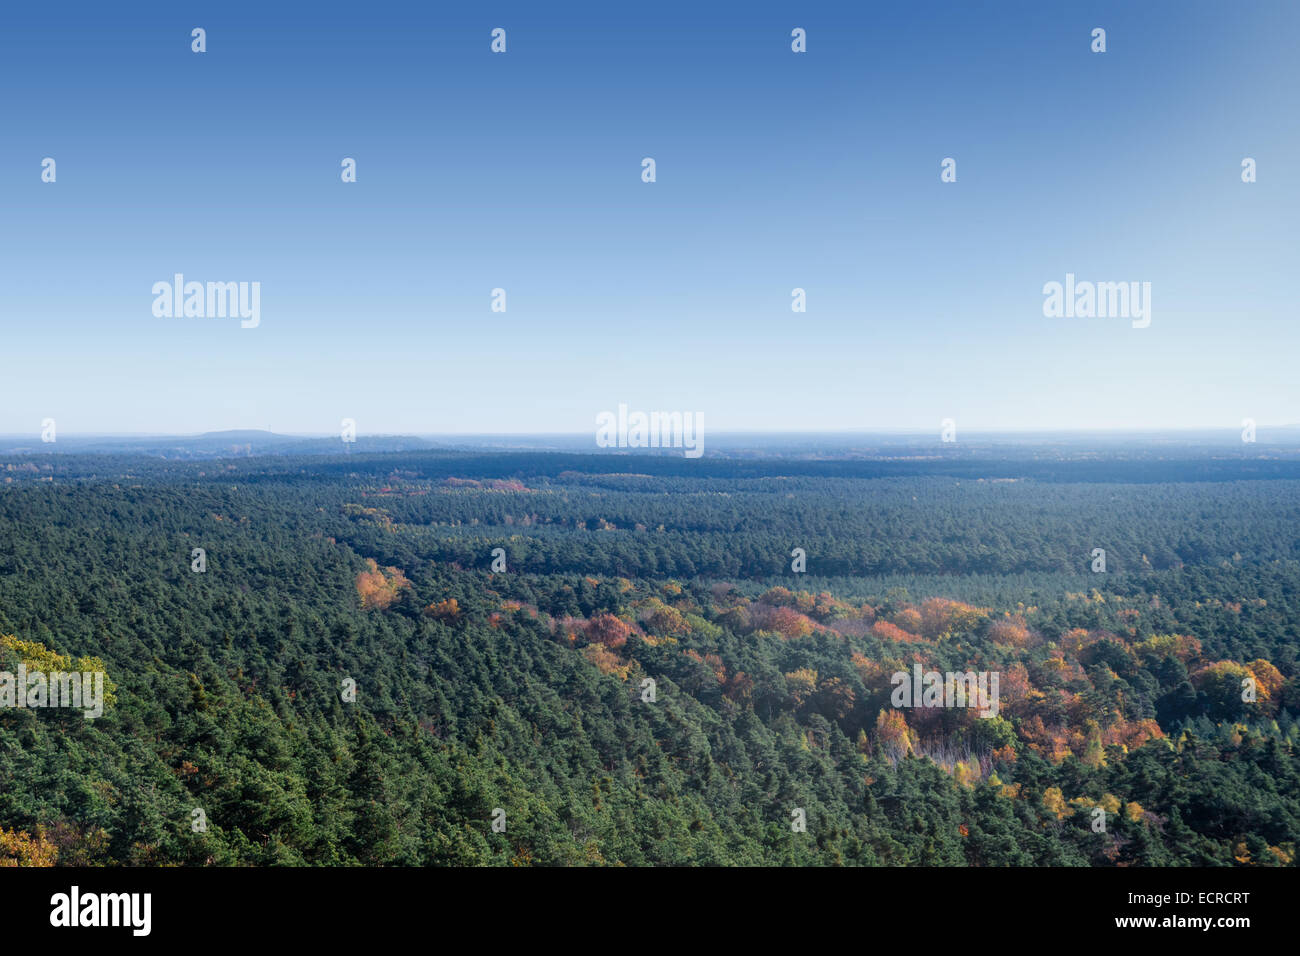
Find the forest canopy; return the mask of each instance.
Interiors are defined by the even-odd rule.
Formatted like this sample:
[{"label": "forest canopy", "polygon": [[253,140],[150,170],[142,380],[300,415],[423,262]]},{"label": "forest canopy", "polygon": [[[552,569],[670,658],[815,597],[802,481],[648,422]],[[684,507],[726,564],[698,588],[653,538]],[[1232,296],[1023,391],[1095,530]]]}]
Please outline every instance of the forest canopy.
[{"label": "forest canopy", "polygon": [[[0,668],[103,671],[112,697],[98,720],[68,710],[0,708],[0,865],[146,864],[477,865],[617,864],[1008,865],[1293,865],[1299,828],[1300,477],[1258,462],[951,459],[888,462],[678,459],[600,455],[418,452],[306,458],[286,456],[183,462],[119,455],[16,456],[0,463]],[[896,707],[892,676],[914,670],[998,675],[997,716],[968,707]]]}]

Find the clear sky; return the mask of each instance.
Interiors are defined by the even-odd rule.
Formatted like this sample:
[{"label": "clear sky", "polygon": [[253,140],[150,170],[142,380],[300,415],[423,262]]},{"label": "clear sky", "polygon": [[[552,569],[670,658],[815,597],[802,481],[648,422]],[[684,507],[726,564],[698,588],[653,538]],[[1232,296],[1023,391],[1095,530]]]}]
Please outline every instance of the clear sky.
[{"label": "clear sky", "polygon": [[[221,3],[5,4],[0,10],[0,433],[36,432],[52,416],[62,434],[258,428],[324,434],[351,416],[363,432],[583,432],[616,406],[700,412],[709,430],[935,429],[948,416],[963,430],[1203,426],[1300,422],[1300,333],[1294,285],[1300,270],[1300,5],[1293,2],[940,3],[346,4]],[[180,272],[189,280],[261,282],[260,326],[242,330],[237,319],[154,317],[152,286]],[[1127,319],[1044,318],[1044,282],[1079,280],[1151,282],[1151,326],[1136,330]],[[358,183],[340,182],[342,158],[357,159]],[[191,53],[191,28],[207,29],[207,53]],[[492,28],[507,29],[507,53],[490,52]],[[944,157],[957,159],[957,182],[939,181]],[[1257,160],[1258,182],[1241,182],[1242,158]],[[1106,28],[1107,52],[1091,53],[1092,28]],[[791,52],[792,28],[807,30],[807,53]],[[791,312],[792,288],[807,290],[807,313]],[[41,182],[42,158],[57,160],[57,182]],[[640,180],[645,156],[657,160],[657,182]],[[507,312],[489,310],[495,287],[507,291]]]}]

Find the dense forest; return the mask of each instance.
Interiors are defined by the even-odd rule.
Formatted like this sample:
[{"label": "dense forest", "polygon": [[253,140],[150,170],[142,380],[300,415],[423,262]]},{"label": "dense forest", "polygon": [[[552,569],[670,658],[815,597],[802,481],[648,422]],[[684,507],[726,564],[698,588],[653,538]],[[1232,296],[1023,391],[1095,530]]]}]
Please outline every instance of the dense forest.
[{"label": "dense forest", "polygon": [[[753,459],[420,450],[322,457],[276,455],[184,461],[120,454],[16,455],[0,458],[0,669],[103,669],[112,693],[101,717],[51,708],[0,708],[0,864],[620,865],[1294,865],[1300,830],[1300,469],[1295,461],[1218,456],[900,456],[886,460]],[[1001,706],[987,718],[971,707],[896,707],[892,674],[923,671],[997,673]]]}]

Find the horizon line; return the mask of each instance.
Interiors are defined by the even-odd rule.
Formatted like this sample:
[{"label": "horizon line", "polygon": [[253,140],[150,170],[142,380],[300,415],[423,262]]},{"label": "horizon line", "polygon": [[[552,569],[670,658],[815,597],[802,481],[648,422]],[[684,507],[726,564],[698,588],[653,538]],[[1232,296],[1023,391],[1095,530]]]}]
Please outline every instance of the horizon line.
[{"label": "horizon line", "polygon": [[[994,436],[1003,435],[1048,436],[1054,435],[1159,434],[1240,432],[1242,425],[1166,425],[1070,427],[1055,429],[1021,426],[991,427],[958,427],[958,434]],[[233,427],[199,431],[61,432],[60,437],[72,438],[165,439],[193,439],[243,433],[285,438],[304,439],[338,438],[338,431],[318,432],[280,431],[257,427]],[[866,427],[834,429],[721,429],[709,432],[713,437],[862,437],[885,436],[905,437],[934,435],[938,430],[900,427]],[[358,431],[357,438],[589,438],[593,431],[469,431],[445,432],[404,430],[400,431]],[[40,439],[40,429],[22,432],[0,432],[0,439]],[[1300,429],[1300,422],[1274,424],[1255,423],[1255,429]]]}]

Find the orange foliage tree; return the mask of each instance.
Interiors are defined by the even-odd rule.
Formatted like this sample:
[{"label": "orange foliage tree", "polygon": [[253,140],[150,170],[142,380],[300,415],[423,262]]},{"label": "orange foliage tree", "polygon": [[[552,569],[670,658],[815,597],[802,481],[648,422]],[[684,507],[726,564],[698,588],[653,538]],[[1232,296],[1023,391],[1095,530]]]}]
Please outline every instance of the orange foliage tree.
[{"label": "orange foliage tree", "polygon": [[459,615],[460,611],[457,600],[453,597],[425,607],[424,614],[436,620],[455,620]]},{"label": "orange foliage tree", "polygon": [[916,634],[905,631],[896,625],[888,621],[878,620],[872,628],[873,633],[880,639],[901,642],[916,642],[922,639]]},{"label": "orange foliage tree", "polygon": [[614,615],[606,612],[597,615],[587,622],[585,629],[586,636],[591,642],[603,644],[612,649],[616,649],[623,646],[633,631],[631,626]]},{"label": "orange foliage tree", "polygon": [[373,559],[367,559],[367,570],[360,572],[356,579],[356,589],[363,607],[383,609],[392,604],[402,589],[410,587],[410,583],[399,568],[389,567],[381,570]]},{"label": "orange foliage tree", "polygon": [[901,712],[893,708],[882,708],[878,714],[875,727],[877,746],[882,753],[895,761],[914,751],[916,743],[915,737]]}]

